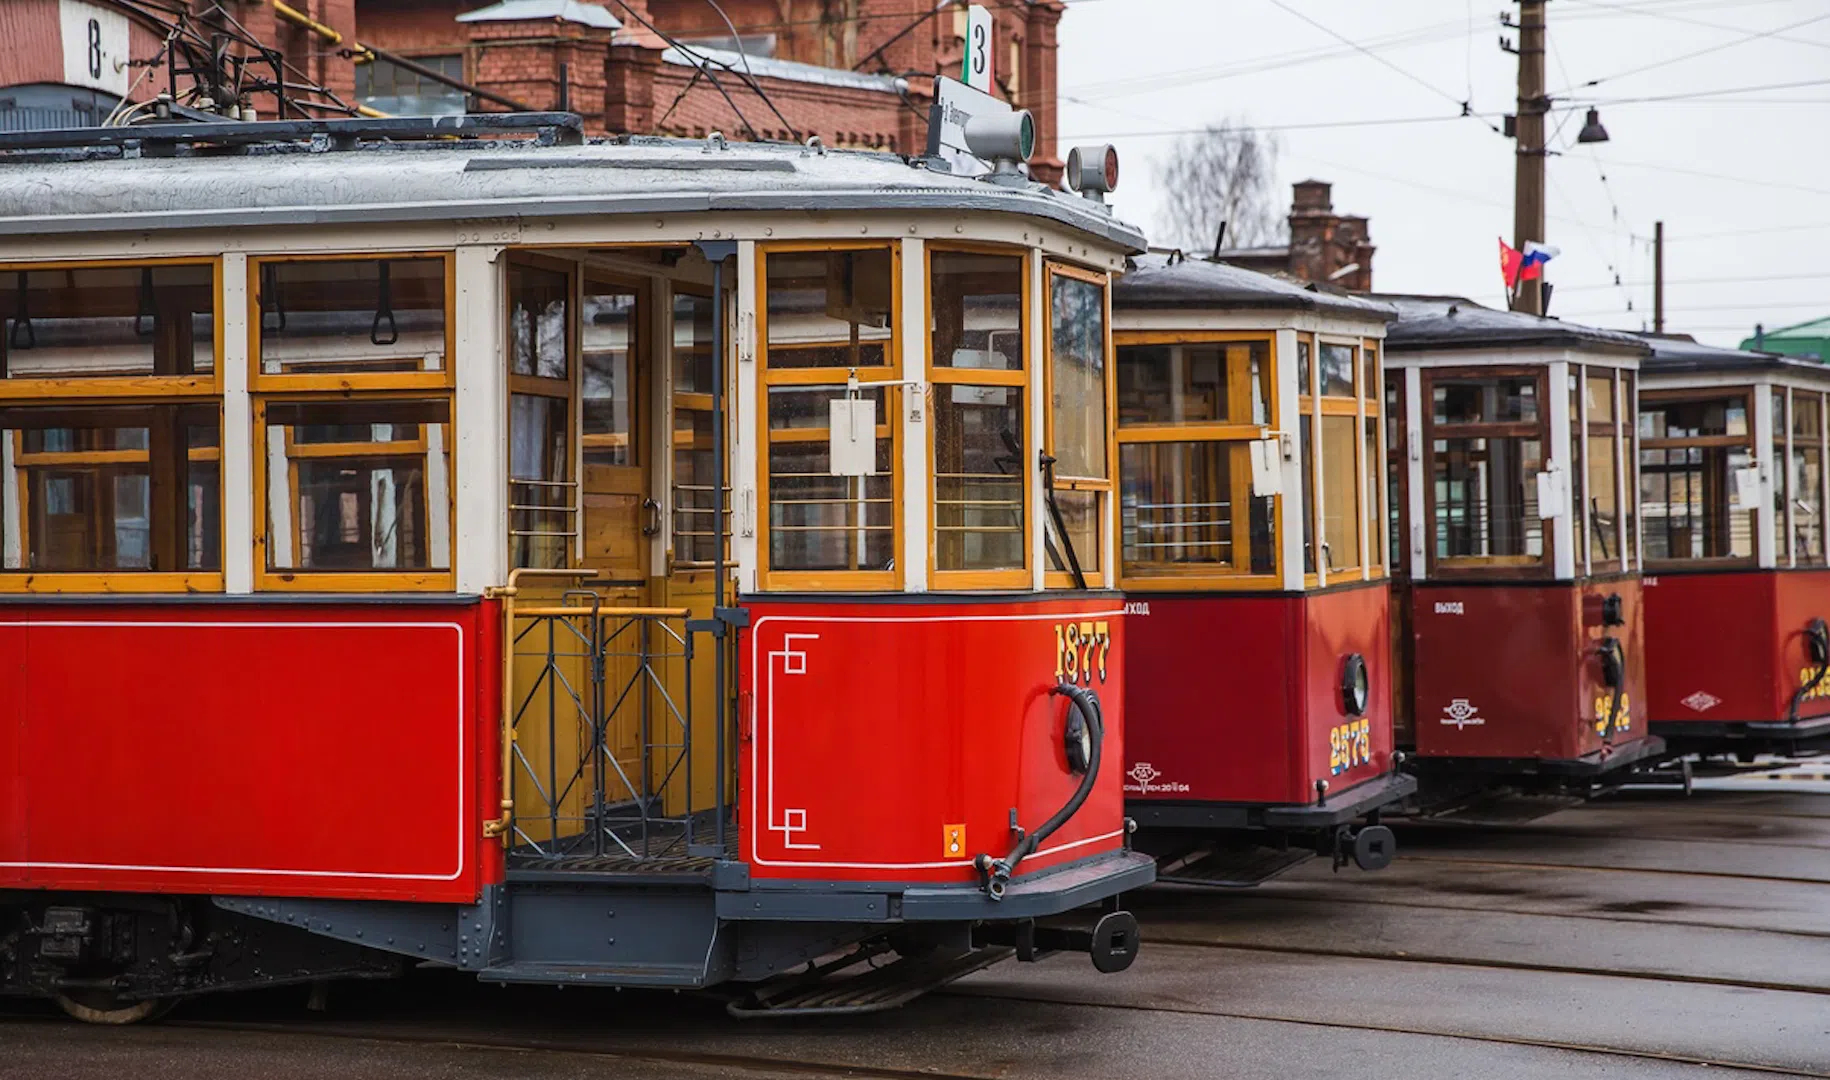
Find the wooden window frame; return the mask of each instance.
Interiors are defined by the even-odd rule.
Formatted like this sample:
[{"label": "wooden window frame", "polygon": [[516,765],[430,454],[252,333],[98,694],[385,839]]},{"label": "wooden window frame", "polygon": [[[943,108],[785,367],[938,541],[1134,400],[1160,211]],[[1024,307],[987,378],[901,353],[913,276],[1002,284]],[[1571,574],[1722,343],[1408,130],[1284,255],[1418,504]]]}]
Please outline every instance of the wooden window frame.
[{"label": "wooden window frame", "polygon": [[[1358,428],[1361,441],[1359,467],[1367,505],[1362,507],[1362,518],[1367,524],[1367,534],[1364,538],[1363,576],[1368,580],[1383,580],[1391,577],[1388,494],[1383,466],[1387,436],[1386,425],[1391,421],[1384,413],[1384,375],[1382,341],[1374,338],[1363,338],[1356,368],[1357,387],[1362,407]],[[1369,419],[1374,423],[1376,460],[1368,460],[1364,444],[1366,423]],[[1370,374],[1371,386],[1366,383]]]},{"label": "wooden window frame", "polygon": [[[89,376],[11,379],[0,378],[0,405],[23,407],[58,404],[105,406],[214,404],[218,417],[218,446],[211,451],[219,462],[223,435],[222,393],[224,356],[223,264],[220,257],[21,261],[0,263],[0,273],[92,269],[134,269],[177,266],[207,266],[211,269],[213,356],[212,371],[205,375]],[[139,594],[223,592],[224,571],[38,571],[0,569],[0,594]],[[219,475],[219,520],[226,520],[228,495],[226,480]],[[26,489],[19,489],[21,531],[29,523]],[[95,455],[80,453],[71,457],[70,464],[102,463]],[[227,559],[226,533],[219,554],[219,565]],[[120,462],[117,452],[95,453]],[[191,460],[208,460],[193,450]],[[21,464],[16,454],[14,468]]]},{"label": "wooden window frame", "polygon": [[[1116,376],[1117,349],[1130,347],[1262,344],[1266,346],[1267,421],[1264,425],[1232,422],[1158,422],[1127,424],[1115,418],[1116,442],[1120,452],[1125,446],[1158,443],[1223,443],[1228,445],[1270,438],[1276,434],[1281,398],[1276,332],[1268,331],[1117,331],[1112,335],[1114,343],[1113,368]],[[1196,588],[1223,591],[1274,591],[1282,589],[1285,495],[1281,493],[1273,498],[1272,531],[1273,567],[1269,573],[1227,572],[1199,569],[1130,573],[1125,570],[1122,541],[1116,556],[1119,588],[1142,591]],[[1249,461],[1244,472],[1234,467],[1231,481],[1249,491],[1252,485]],[[1250,566],[1249,515],[1245,518],[1248,533],[1246,566]],[[1122,473],[1121,459],[1114,456],[1115,470]],[[1235,373],[1227,372],[1230,396]],[[1114,392],[1113,416],[1120,416]]]},{"label": "wooden window frame", "polygon": [[[1050,259],[1043,264],[1044,291],[1043,370],[1041,374],[1043,427],[1042,452],[1055,455],[1053,319],[1053,283],[1056,276],[1071,278],[1100,286],[1104,299],[1106,479],[1056,476],[1054,491],[1095,491],[1097,534],[1100,547],[1099,571],[1083,574],[1088,589],[1107,588],[1117,579],[1116,551],[1108,551],[1109,520],[1113,512],[1114,477],[1118,470],[1116,383],[1116,359],[1112,321],[1111,274]],[[1045,589],[1076,589],[1073,572],[1047,569],[1045,561],[1044,580]]]},{"label": "wooden window frame", "polygon": [[566,375],[562,378],[514,373],[513,367],[512,318],[504,318],[501,343],[506,385],[503,407],[504,431],[509,438],[501,458],[507,516],[504,524],[507,557],[511,568],[516,568],[514,525],[515,488],[523,482],[512,479],[511,458],[513,451],[513,406],[515,397],[524,396],[565,401],[566,484],[570,487],[568,502],[534,512],[571,522],[571,540],[563,546],[564,558],[560,568],[574,567],[580,560],[583,519],[582,355],[581,314],[584,281],[589,269],[579,262],[554,258],[527,251],[512,250],[503,266],[503,312],[509,312],[514,301],[508,283],[509,270],[518,266],[566,276],[567,316],[565,351]]},{"label": "wooden window frame", "polygon": [[[671,338],[665,351],[667,366],[664,376],[667,380],[668,404],[666,416],[653,418],[652,424],[666,429],[667,459],[665,463],[670,519],[666,546],[670,573],[714,569],[714,560],[681,559],[677,541],[682,535],[696,536],[705,534],[690,532],[682,533],[680,508],[675,499],[679,486],[675,458],[681,447],[678,437],[677,418],[681,411],[713,413],[713,394],[709,391],[682,391],[675,380],[676,344]],[[714,321],[718,312],[711,286],[673,281],[668,312],[670,334],[677,334],[678,323],[674,320],[674,306],[680,297],[687,296],[712,304]],[[727,467],[723,530],[719,540],[723,547],[726,565],[732,564],[730,519],[732,511],[730,477]],[[700,447],[695,439],[686,443],[689,451],[702,451],[710,456],[714,453],[715,443]],[[725,400],[728,409],[736,396],[727,389]],[[727,380],[733,373],[734,364],[726,367]],[[706,348],[709,355],[712,345],[708,341]]]},{"label": "wooden window frame", "polygon": [[[368,402],[443,400],[447,407],[447,428],[456,431],[455,401],[452,392],[394,391],[330,396],[322,393],[263,394],[253,399],[253,516],[254,527],[253,550],[256,590],[279,592],[454,592],[458,537],[455,502],[457,487],[455,436],[447,441],[447,520],[452,567],[441,570],[341,570],[273,569],[268,566],[268,533],[271,527],[267,451],[269,406],[279,404],[317,405]],[[377,449],[416,450],[422,459],[428,441],[422,428],[420,439],[381,443],[312,444],[312,450],[301,457],[376,456]],[[287,436],[288,458],[293,461],[291,436]]]},{"label": "wooden window frame", "polygon": [[[992,244],[938,243],[926,244],[923,256],[924,336],[925,379],[937,395],[941,387],[957,385],[1010,387],[1018,389],[1023,397],[1023,430],[1028,435],[1030,411],[1030,351],[1037,331],[1031,318],[1033,253],[1030,249]],[[965,369],[936,365],[933,350],[933,255],[936,251],[1013,257],[1019,261],[1021,282],[1019,314],[1021,325],[1021,363],[1017,369]],[[1012,570],[943,570],[938,568],[938,472],[935,466],[937,424],[932,421],[932,408],[926,434],[928,473],[928,585],[935,591],[960,590],[1029,589],[1033,581],[1030,540],[1036,525],[1031,472],[1034,449],[1026,445],[1018,473],[1022,501],[1021,566]]]},{"label": "wooden window frame", "polygon": [[[1744,386],[1641,390],[1636,418],[1647,408],[1720,401],[1740,400],[1745,408],[1745,435],[1638,438],[1635,459],[1643,452],[1663,452],[1671,450],[1746,448],[1751,463],[1756,460],[1754,410],[1756,387]],[[1746,509],[1754,515],[1749,537],[1752,548],[1747,556],[1696,557],[1685,559],[1649,559],[1641,552],[1641,563],[1647,571],[1674,571],[1756,566],[1758,561],[1758,506]],[[1643,524],[1645,510],[1642,502],[1638,514]],[[1635,500],[1639,499],[1636,467]]]},{"label": "wooden window frame", "polygon": [[[1608,365],[1590,364],[1582,368],[1583,435],[1584,463],[1588,463],[1590,438],[1610,437],[1615,456],[1616,550],[1610,559],[1615,565],[1597,568],[1593,549],[1597,517],[1593,512],[1593,493],[1588,486],[1588,474],[1584,472],[1585,498],[1582,504],[1586,533],[1591,547],[1586,553],[1587,576],[1605,576],[1623,573],[1622,564],[1626,563],[1627,516],[1623,493],[1630,494],[1635,501],[1636,518],[1638,491],[1626,487],[1626,449],[1633,437],[1621,427],[1626,421],[1623,393],[1625,384],[1624,369]],[[1588,418],[1588,380],[1602,375],[1608,377],[1613,399],[1613,419],[1609,421],[1593,421]]]},{"label": "wooden window frame", "polygon": [[[892,592],[903,590],[906,560],[901,557],[905,532],[904,495],[901,341],[905,330],[902,291],[903,245],[897,240],[853,240],[783,241],[757,245],[755,282],[756,295],[757,477],[756,553],[759,591],[853,591]],[[855,369],[861,389],[882,386],[885,413],[877,428],[890,439],[892,570],[776,570],[771,568],[770,450],[778,435],[769,429],[769,389],[778,386],[846,386],[850,367],[772,368],[769,362],[767,260],[771,255],[787,253],[864,251],[887,250],[891,259],[891,296],[890,335],[884,342],[885,364]],[[781,441],[808,441],[827,437],[822,428],[781,433]]]},{"label": "wooden window frame", "polygon": [[[457,314],[454,251],[446,250],[323,253],[253,256],[248,259],[248,383],[251,393],[341,392],[408,390],[431,392],[455,389]],[[370,262],[438,258],[443,264],[445,353],[440,371],[306,374],[267,374],[262,371],[262,314],[260,290],[264,266],[312,262]]]},{"label": "wooden window frame", "polygon": [[[1350,582],[1385,579],[1390,569],[1381,566],[1375,574],[1368,567],[1371,538],[1366,535],[1366,471],[1363,422],[1370,417],[1380,421],[1379,432],[1383,439],[1382,406],[1383,388],[1379,389],[1377,398],[1369,397],[1365,381],[1365,339],[1325,333],[1299,334],[1299,340],[1310,344],[1310,387],[1299,389],[1299,423],[1310,425],[1314,461],[1303,462],[1303,467],[1311,470],[1318,505],[1310,510],[1318,573],[1305,573],[1305,587],[1314,588],[1336,583],[1335,579]],[[1352,510],[1360,543],[1351,564],[1338,568],[1328,566],[1321,553],[1326,539],[1323,506],[1330,499],[1321,468],[1326,452],[1323,442],[1322,419],[1331,416],[1355,417],[1355,448],[1354,455],[1355,493]],[[1353,347],[1354,395],[1320,395],[1323,346]]]},{"label": "wooden window frame", "polygon": [[1422,368],[1420,387],[1422,467],[1420,477],[1424,490],[1426,576],[1431,579],[1454,580],[1480,580],[1504,571],[1509,579],[1555,579],[1555,531],[1540,525],[1543,549],[1540,556],[1465,556],[1438,558],[1435,528],[1438,519],[1434,477],[1434,445],[1440,429],[1434,420],[1434,388],[1438,376],[1448,380],[1528,378],[1535,380],[1538,421],[1443,425],[1459,438],[1537,437],[1542,460],[1549,462],[1551,450],[1550,404],[1547,395],[1549,368],[1543,365],[1514,366]]},{"label": "wooden window frame", "polygon": [[[1830,482],[1830,447],[1826,447],[1825,436],[1826,421],[1830,421],[1830,403],[1824,391],[1805,387],[1786,385],[1787,398],[1786,451],[1784,465],[1787,475],[1787,514],[1790,560],[1790,567],[1811,570],[1821,570],[1830,564],[1825,548],[1830,541],[1830,523],[1827,519],[1826,487]],[[1799,555],[1796,528],[1797,477],[1792,474],[1794,454],[1798,452],[1798,442],[1801,437],[1795,430],[1798,398],[1801,394],[1817,400],[1819,461],[1818,506],[1819,550],[1814,561],[1808,561]]]}]

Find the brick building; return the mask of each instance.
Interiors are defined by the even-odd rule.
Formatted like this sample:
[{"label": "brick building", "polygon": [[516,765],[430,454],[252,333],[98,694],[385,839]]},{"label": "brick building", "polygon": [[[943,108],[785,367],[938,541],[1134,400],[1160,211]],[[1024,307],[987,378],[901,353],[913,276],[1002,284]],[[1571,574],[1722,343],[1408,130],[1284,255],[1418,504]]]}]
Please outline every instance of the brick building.
[{"label": "brick building", "polygon": [[[249,37],[281,52],[295,80],[318,84],[343,103],[390,115],[526,108],[577,110],[598,132],[702,136],[716,129],[732,139],[802,139],[815,134],[828,146],[881,148],[906,153],[923,148],[934,75],[959,71],[963,55],[965,5],[929,0],[622,0],[289,0],[223,0],[222,8]],[[140,14],[152,9],[133,0],[0,0],[0,129],[98,123],[123,102],[142,102],[165,88],[165,71],[147,65],[160,51],[164,32]],[[1032,111],[1037,122],[1036,174],[1053,181],[1062,167],[1056,150],[1056,30],[1066,5],[1060,0],[993,0],[996,94]],[[306,102],[304,111],[335,112]],[[198,12],[216,6],[196,0]]]},{"label": "brick building", "polygon": [[1372,261],[1375,247],[1370,240],[1367,217],[1337,214],[1332,207],[1330,182],[1307,180],[1294,184],[1293,204],[1288,220],[1289,240],[1284,244],[1220,250],[1219,259],[1246,269],[1335,286],[1349,291],[1366,292],[1372,290]]}]

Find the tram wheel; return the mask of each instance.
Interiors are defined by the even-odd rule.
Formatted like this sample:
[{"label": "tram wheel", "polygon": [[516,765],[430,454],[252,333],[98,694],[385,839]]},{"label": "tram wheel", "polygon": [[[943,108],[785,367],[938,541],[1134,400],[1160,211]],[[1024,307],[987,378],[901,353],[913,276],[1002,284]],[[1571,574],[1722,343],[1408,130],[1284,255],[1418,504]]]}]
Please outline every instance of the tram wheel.
[{"label": "tram wheel", "polygon": [[156,1020],[168,1014],[178,1003],[179,998],[157,998],[123,1003],[111,992],[103,990],[89,990],[55,995],[54,1000],[67,1015],[86,1024],[120,1026]]}]

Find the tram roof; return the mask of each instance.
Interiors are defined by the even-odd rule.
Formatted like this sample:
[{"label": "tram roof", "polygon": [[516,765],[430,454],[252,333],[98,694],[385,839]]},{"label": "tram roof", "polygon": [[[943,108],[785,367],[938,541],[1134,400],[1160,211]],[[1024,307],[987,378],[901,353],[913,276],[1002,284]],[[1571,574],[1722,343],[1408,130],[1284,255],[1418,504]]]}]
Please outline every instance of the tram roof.
[{"label": "tram roof", "polygon": [[1509,348],[1525,346],[1580,347],[1629,350],[1644,357],[1650,346],[1636,335],[1527,313],[1493,309],[1461,297],[1390,294],[1374,297],[1395,306],[1398,318],[1389,328],[1386,340],[1388,349],[1421,351],[1496,347]]},{"label": "tram roof", "polygon": [[1830,380],[1830,368],[1818,361],[1784,354],[1708,345],[1686,336],[1639,334],[1651,348],[1651,356],[1640,365],[1643,372],[1659,374],[1675,374],[1777,370]]},{"label": "tram roof", "polygon": [[[383,121],[336,121],[354,135],[297,134],[304,124],[264,123],[185,125],[221,129],[242,144],[237,153],[200,153],[178,144],[168,156],[134,155],[120,128],[89,146],[0,139],[0,236],[199,228],[399,222],[516,216],[531,218],[667,213],[901,211],[975,211],[1012,213],[1049,221],[1136,253],[1145,247],[1144,234],[1088,200],[1032,182],[1008,186],[928,168],[922,161],[880,152],[821,150],[790,144],[731,143],[638,136],[551,146],[524,140],[463,138],[393,142]],[[292,129],[261,141],[255,128]]]},{"label": "tram roof", "polygon": [[1229,264],[1156,253],[1134,257],[1134,269],[1117,279],[1113,300],[1115,307],[1142,309],[1283,310],[1306,311],[1357,318],[1372,322],[1387,322],[1396,314],[1390,305],[1325,291]]}]

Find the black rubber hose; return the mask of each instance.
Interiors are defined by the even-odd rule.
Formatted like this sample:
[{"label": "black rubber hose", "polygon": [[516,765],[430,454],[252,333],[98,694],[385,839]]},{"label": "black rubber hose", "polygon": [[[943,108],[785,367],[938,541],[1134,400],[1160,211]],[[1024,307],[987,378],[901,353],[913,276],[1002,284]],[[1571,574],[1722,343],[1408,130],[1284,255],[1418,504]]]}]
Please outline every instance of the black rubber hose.
[{"label": "black rubber hose", "polygon": [[1062,682],[1051,690],[1051,694],[1067,697],[1071,709],[1078,713],[1090,732],[1090,753],[1086,771],[1076,791],[1065,805],[1034,831],[1021,835],[1015,847],[1004,858],[995,860],[986,852],[976,857],[975,864],[983,876],[983,889],[992,900],[1001,900],[1010,879],[1018,864],[1036,850],[1042,842],[1074,816],[1090,796],[1099,776],[1104,732],[1101,704],[1094,690]]},{"label": "black rubber hose", "polygon": [[1603,736],[1604,742],[1612,738],[1617,732],[1627,674],[1627,660],[1625,652],[1618,639],[1610,637],[1605,640],[1604,648],[1610,648],[1618,660],[1619,674],[1610,704],[1608,724]]},{"label": "black rubber hose", "polygon": [[1793,724],[1797,722],[1799,708],[1806,696],[1815,690],[1830,671],[1830,625],[1820,618],[1812,620],[1806,627],[1806,636],[1821,643],[1817,651],[1821,658],[1817,672],[1809,682],[1802,685],[1794,691],[1788,707],[1787,722]]}]

